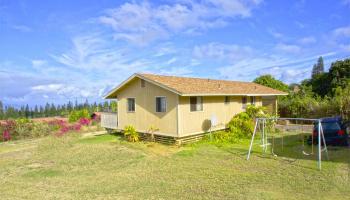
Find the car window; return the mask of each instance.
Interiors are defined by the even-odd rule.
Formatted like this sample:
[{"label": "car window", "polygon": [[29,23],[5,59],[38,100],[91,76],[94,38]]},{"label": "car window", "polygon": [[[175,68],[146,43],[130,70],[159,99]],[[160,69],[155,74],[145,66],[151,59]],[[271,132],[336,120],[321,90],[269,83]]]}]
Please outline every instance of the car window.
[{"label": "car window", "polygon": [[340,130],[341,128],[337,122],[328,122],[326,123],[322,122],[322,126],[323,130]]}]

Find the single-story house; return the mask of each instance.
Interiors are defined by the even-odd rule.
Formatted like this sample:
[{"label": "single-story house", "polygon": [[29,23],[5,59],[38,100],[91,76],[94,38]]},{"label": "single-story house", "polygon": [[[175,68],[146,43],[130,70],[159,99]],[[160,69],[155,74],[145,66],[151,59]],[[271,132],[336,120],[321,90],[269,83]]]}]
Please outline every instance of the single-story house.
[{"label": "single-story house", "polygon": [[148,74],[143,74],[137,73],[130,77],[106,95],[104,99],[117,99],[118,103],[118,112],[113,114],[109,113],[102,114],[101,118],[103,127],[122,130],[128,125],[134,126],[139,133],[149,133],[150,126],[158,129],[155,135],[180,140],[183,138],[192,138],[189,136],[198,136],[209,131],[224,129],[226,125],[234,115],[245,110],[246,106],[250,104],[261,106],[266,106],[272,112],[277,113],[277,96],[286,94],[287,93],[250,82],[233,81],[183,77]]}]

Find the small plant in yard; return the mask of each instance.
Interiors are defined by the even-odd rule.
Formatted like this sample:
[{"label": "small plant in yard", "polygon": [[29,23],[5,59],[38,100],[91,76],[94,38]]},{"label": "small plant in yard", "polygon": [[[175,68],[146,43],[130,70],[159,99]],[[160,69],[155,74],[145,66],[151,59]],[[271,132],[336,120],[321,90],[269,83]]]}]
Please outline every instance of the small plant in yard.
[{"label": "small plant in yard", "polygon": [[133,126],[129,125],[127,126],[126,126],[124,131],[124,135],[128,141],[133,142],[138,142],[140,138],[139,139],[139,134],[137,133],[135,128]]},{"label": "small plant in yard", "polygon": [[148,130],[147,132],[149,133],[151,138],[150,139],[153,143],[155,141],[154,134],[155,132],[159,131],[159,128],[155,127],[156,126],[151,125]]},{"label": "small plant in yard", "polygon": [[3,141],[7,141],[11,140],[10,132],[8,130],[4,130],[3,133],[2,138],[3,136]]},{"label": "small plant in yard", "polygon": [[89,111],[87,109],[83,109],[81,110],[75,110],[70,113],[68,121],[72,123],[75,122],[79,121],[82,118],[86,118],[86,119],[90,118]]},{"label": "small plant in yard", "polygon": [[91,120],[90,119],[83,117],[85,118],[80,118],[79,120],[79,124],[85,126],[89,126],[91,122]]}]

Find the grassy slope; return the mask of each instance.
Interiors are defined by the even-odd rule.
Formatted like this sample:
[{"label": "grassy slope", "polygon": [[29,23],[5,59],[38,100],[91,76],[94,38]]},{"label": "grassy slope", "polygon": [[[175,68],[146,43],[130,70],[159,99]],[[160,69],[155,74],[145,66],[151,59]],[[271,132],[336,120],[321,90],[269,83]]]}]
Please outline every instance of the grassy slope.
[{"label": "grassy slope", "polygon": [[[255,153],[250,161],[245,160],[247,148],[249,141],[244,141],[238,145],[230,145],[218,148],[214,145],[204,143],[181,148],[165,146],[157,144],[133,144],[127,143],[112,135],[104,135],[91,138],[65,137],[59,139],[51,137],[39,140],[34,147],[32,141],[27,149],[25,144],[0,144],[0,189],[1,199],[167,199],[309,199],[343,199],[350,196],[349,163],[349,149],[335,150],[330,152],[331,161],[323,163],[323,171],[317,171],[315,161],[309,160],[303,156],[298,159],[292,158],[292,155],[300,153],[284,150],[286,158],[263,155]],[[14,146],[18,147],[17,151]]]}]

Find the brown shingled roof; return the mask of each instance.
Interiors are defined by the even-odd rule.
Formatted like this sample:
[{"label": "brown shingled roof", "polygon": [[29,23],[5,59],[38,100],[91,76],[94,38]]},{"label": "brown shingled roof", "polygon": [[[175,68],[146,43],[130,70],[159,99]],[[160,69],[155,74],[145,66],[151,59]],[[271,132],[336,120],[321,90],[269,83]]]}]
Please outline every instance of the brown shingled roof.
[{"label": "brown shingled roof", "polygon": [[[203,96],[220,95],[242,95],[253,96],[276,95],[287,95],[287,93],[258,84],[250,82],[219,80],[199,78],[181,77],[173,76],[169,76],[150,74],[135,74],[130,78],[138,77],[140,78],[158,85],[164,88],[172,91],[182,96],[190,96],[199,95]],[[130,79],[123,83],[114,90],[109,93],[106,98],[110,97],[114,93]]]}]

